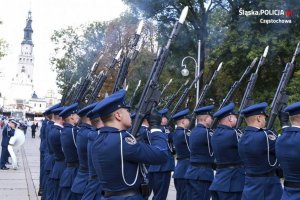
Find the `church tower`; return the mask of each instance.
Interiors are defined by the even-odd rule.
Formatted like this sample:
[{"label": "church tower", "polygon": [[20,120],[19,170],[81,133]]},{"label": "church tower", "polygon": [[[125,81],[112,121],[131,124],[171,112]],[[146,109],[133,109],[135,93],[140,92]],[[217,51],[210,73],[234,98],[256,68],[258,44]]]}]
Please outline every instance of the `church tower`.
[{"label": "church tower", "polygon": [[32,24],[31,11],[28,11],[28,16],[26,20],[26,26],[24,29],[24,37],[22,42],[21,43],[21,51],[19,56],[17,74],[12,78],[11,89],[11,93],[14,99],[17,100],[21,100],[26,101],[30,99],[33,92],[33,75],[34,61],[33,48],[34,46],[32,40],[32,36],[33,30],[31,24]]}]

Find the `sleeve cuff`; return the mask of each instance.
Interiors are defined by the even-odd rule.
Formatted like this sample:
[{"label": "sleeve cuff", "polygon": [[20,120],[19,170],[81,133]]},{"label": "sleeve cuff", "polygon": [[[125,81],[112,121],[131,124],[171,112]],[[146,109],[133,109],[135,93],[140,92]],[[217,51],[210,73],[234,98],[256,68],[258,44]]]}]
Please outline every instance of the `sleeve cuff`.
[{"label": "sleeve cuff", "polygon": [[150,130],[151,133],[156,132],[162,132],[161,129],[154,128]]}]

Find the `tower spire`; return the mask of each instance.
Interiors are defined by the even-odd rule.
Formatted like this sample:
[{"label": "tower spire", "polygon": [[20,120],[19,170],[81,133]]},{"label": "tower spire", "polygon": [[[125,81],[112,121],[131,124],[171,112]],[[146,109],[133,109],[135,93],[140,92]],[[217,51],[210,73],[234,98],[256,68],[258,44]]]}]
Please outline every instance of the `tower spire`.
[{"label": "tower spire", "polygon": [[31,11],[29,10],[27,19],[26,20],[26,27],[24,29],[24,38],[21,44],[26,44],[33,45],[32,40],[32,34],[33,32],[31,24],[32,24],[31,13]]}]

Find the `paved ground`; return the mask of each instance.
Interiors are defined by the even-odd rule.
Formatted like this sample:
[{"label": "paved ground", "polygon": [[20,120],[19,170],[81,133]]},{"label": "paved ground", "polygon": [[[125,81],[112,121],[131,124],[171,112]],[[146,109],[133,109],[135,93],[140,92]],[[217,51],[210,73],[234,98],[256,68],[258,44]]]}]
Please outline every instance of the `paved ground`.
[{"label": "paved ground", "polygon": [[[8,170],[0,170],[0,200],[37,200],[41,198],[37,196],[39,185],[39,150],[40,140],[38,136],[39,132],[38,131],[35,138],[31,138],[31,131],[29,127],[26,136],[26,140],[24,145],[19,149],[15,151],[18,159],[19,167],[17,170],[10,169]],[[170,200],[176,199],[176,194],[174,186],[172,181],[169,190],[169,194],[167,199]],[[2,130],[0,130],[0,142],[2,138]]]}]

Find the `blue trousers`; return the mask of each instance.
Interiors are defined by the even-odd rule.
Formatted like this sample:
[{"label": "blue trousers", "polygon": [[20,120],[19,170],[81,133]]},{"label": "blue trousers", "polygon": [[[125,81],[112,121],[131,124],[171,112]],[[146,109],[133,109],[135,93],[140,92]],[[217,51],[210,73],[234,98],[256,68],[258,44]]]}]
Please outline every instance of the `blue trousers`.
[{"label": "blue trousers", "polygon": [[300,198],[300,188],[296,188],[284,187],[283,193],[281,199],[282,200],[299,200]]},{"label": "blue trousers", "polygon": [[90,180],[89,179],[88,184],[84,193],[81,200],[100,200],[102,196],[101,194],[102,190],[101,185],[98,179],[92,179],[94,180]]},{"label": "blue trousers", "polygon": [[187,194],[188,198],[187,199],[207,200],[210,200],[211,195],[209,189],[211,182],[207,181],[197,180],[188,180]]},{"label": "blue trousers", "polygon": [[176,179],[175,177],[174,182],[174,183],[176,190],[176,200],[187,200],[187,188],[188,180],[186,179]]},{"label": "blue trousers", "polygon": [[43,190],[44,180],[44,153],[42,150],[40,153],[40,169],[39,184],[39,189],[42,190]]},{"label": "blue trousers", "polygon": [[242,196],[242,192],[225,192],[215,191],[211,191],[212,199],[213,200],[241,200]]},{"label": "blue trousers", "polygon": [[5,165],[8,161],[9,153],[6,145],[6,147],[4,146],[2,146],[1,155],[1,161],[0,165],[2,165],[0,167],[5,167]]},{"label": "blue trousers", "polygon": [[166,200],[168,193],[169,186],[171,177],[171,171],[167,171],[169,172],[152,172],[148,174],[150,186],[154,194],[152,200]]}]

